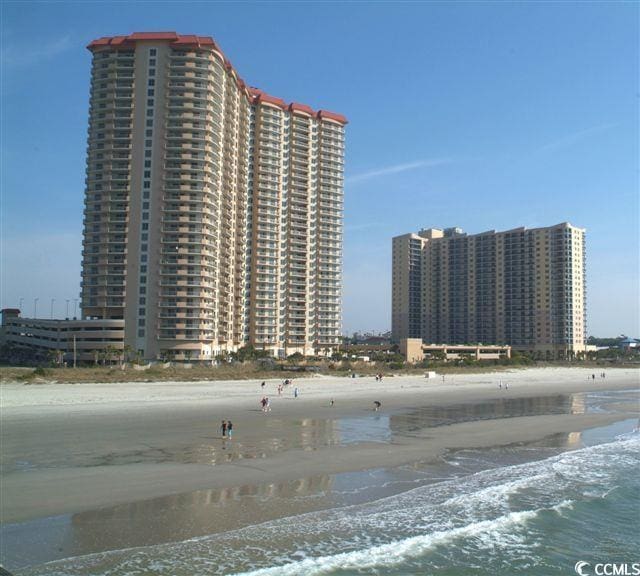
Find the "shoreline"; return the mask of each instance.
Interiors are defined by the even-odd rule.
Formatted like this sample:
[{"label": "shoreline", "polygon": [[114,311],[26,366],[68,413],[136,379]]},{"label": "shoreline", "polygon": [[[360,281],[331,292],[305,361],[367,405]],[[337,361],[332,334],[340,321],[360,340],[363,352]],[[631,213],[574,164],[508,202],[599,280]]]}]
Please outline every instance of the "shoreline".
[{"label": "shoreline", "polygon": [[[13,529],[64,514],[72,519],[104,515],[110,510],[142,509],[152,518],[160,501],[189,502],[198,492],[251,493],[253,487],[296,485],[302,480],[408,466],[436,467],[447,453],[458,450],[518,446],[559,434],[570,435],[638,416],[639,370],[608,371],[606,378],[587,379],[588,369],[532,369],[494,375],[480,374],[434,382],[413,377],[388,378],[377,384],[373,378],[357,378],[346,388],[344,380],[318,377],[297,382],[302,394],[295,400],[290,389],[285,397],[273,397],[273,412],[262,414],[257,404],[262,390],[257,382],[120,385],[2,386],[2,524]],[[605,411],[585,401],[586,394],[613,391]],[[222,441],[217,428],[222,417],[234,419],[234,440]],[[244,519],[244,525],[278,517],[278,512],[262,513],[260,506]],[[372,411],[372,397],[383,401],[380,412]],[[227,517],[218,528],[223,531],[234,524]],[[508,391],[497,387],[500,378],[511,385]],[[265,388],[271,393],[278,382],[269,381]],[[143,538],[154,539],[153,528]],[[328,405],[329,397],[336,399],[333,408]]]}]

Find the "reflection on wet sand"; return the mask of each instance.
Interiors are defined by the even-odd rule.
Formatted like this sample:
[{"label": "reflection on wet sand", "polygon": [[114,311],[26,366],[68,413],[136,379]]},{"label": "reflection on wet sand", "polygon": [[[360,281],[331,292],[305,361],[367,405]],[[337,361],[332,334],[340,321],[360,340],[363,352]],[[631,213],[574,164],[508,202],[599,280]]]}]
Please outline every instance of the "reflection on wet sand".
[{"label": "reflection on wet sand", "polygon": [[[446,461],[428,464],[418,463],[396,468],[313,476],[285,482],[249,485],[184,493],[98,509],[91,511],[3,526],[0,530],[3,547],[3,562],[16,567],[100,551],[178,541],[258,523],[276,518],[378,498],[455,474],[469,473],[475,465],[479,469],[531,458],[531,448],[543,448],[540,454],[553,450],[579,447],[583,441],[580,433],[553,434],[535,442],[491,450],[458,452],[464,463],[464,468]],[[314,450],[322,446],[369,442],[389,443],[407,436],[426,435],[432,427],[471,421],[551,414],[585,414],[594,408],[590,398],[582,394],[545,396],[530,398],[501,398],[486,402],[417,408],[401,413],[370,413],[352,418],[286,420],[274,418],[268,420],[260,438],[206,441],[193,446],[177,446],[120,453],[112,458],[96,456],[93,465],[100,460],[102,465],[144,462],[222,463],[261,459],[281,450],[294,449]],[[599,397],[597,410],[610,401]]]},{"label": "reflection on wet sand", "polygon": [[69,548],[72,553],[82,553],[88,549],[103,550],[182,540],[207,534],[230,530],[252,523],[259,517],[262,521],[277,517],[285,513],[299,514],[318,507],[318,500],[323,498],[331,489],[333,478],[327,475],[309,477],[287,482],[239,486],[212,490],[201,490],[142,501],[72,515]]},{"label": "reflection on wet sand", "polygon": [[373,412],[358,416],[329,419],[310,418],[291,420],[268,418],[260,435],[239,435],[231,441],[213,437],[193,443],[162,446],[139,444],[119,446],[106,451],[67,454],[62,458],[55,454],[42,454],[37,461],[27,462],[20,460],[3,462],[4,473],[30,471],[44,468],[67,467],[89,467],[123,465],[171,463],[217,465],[247,460],[259,460],[287,450],[299,450],[312,451],[329,446],[367,442],[390,443],[403,437],[424,435],[433,427],[472,421],[552,414],[584,414],[589,410],[584,395],[554,395],[524,398],[501,398],[484,402],[441,406],[429,406],[398,413]]}]

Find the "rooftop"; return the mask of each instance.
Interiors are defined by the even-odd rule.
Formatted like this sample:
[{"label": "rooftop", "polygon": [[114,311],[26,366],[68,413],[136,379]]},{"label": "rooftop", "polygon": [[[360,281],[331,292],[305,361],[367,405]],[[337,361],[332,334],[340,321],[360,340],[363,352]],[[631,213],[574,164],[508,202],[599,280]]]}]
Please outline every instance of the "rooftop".
[{"label": "rooftop", "polygon": [[159,32],[135,32],[126,36],[121,35],[117,36],[103,37],[93,40],[86,48],[93,52],[108,48],[114,48],[124,50],[133,50],[137,43],[147,41],[160,42],[167,42],[176,47],[192,47],[200,49],[208,49],[220,57],[226,69],[233,74],[239,87],[252,104],[256,105],[264,103],[272,105],[291,112],[334,121],[344,125],[349,122],[344,115],[324,110],[315,111],[310,107],[304,104],[294,103],[287,103],[283,99],[272,96],[256,88],[248,87],[239,75],[213,38],[207,36],[187,35],[182,35],[172,31],[163,31]]}]

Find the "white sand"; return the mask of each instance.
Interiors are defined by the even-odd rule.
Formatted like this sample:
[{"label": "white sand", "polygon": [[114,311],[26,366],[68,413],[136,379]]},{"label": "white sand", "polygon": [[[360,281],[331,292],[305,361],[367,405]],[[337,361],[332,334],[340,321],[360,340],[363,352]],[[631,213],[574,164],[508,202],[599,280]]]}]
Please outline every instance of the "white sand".
[{"label": "white sand", "polygon": [[[640,388],[640,369],[608,369],[604,380],[588,368],[538,368],[486,374],[449,376],[445,378],[387,377],[380,383],[371,378],[317,377],[296,380],[279,398],[275,390],[280,381],[268,381],[264,391],[273,399],[273,412],[262,415],[257,404],[263,393],[259,381],[78,384],[4,384],[0,387],[2,452],[3,472],[1,490],[2,522],[14,522],[205,488],[233,486],[297,479],[320,473],[327,474],[428,460],[448,449],[504,445],[538,439],[553,433],[568,433],[638,415],[637,403],[625,403],[617,414],[581,413],[580,408],[569,413],[480,420],[430,428],[421,436],[401,436],[389,443],[367,442],[344,444],[304,436],[309,429],[322,436],[336,434],[335,427],[314,424],[345,418],[372,418],[373,399],[382,402],[381,416],[390,410],[403,411],[422,406],[444,406],[503,398],[530,398],[595,390],[632,389]],[[213,459],[222,454],[217,426],[221,418],[232,418],[237,426],[233,444],[258,447],[258,458],[229,462]],[[199,450],[200,457],[192,462],[180,460],[180,455]],[[263,446],[271,441],[285,448],[272,450]],[[293,399],[293,386],[300,388],[300,398]],[[203,449],[212,455],[208,462],[201,458]],[[32,468],[19,469],[19,461]],[[328,407],[332,397],[336,406]]]},{"label": "white sand", "polygon": [[[286,388],[282,398],[277,397],[276,389],[281,380],[267,380],[264,393],[270,397],[274,405],[283,399],[292,399],[294,386],[300,389],[299,404],[326,402],[333,397],[336,402],[353,401],[371,402],[375,399],[395,401],[424,392],[430,399],[446,395],[450,400],[474,399],[486,392],[494,393],[499,382],[509,386],[509,392],[514,395],[527,394],[535,389],[535,393],[568,393],[574,391],[640,386],[640,369],[607,369],[605,379],[600,378],[600,372],[583,368],[532,368],[479,374],[447,375],[444,380],[439,374],[434,380],[412,376],[385,377],[382,382],[376,382],[373,376],[356,378],[321,376],[295,379],[294,384]],[[0,408],[5,416],[17,413],[34,414],[41,411],[86,409],[101,411],[121,410],[125,405],[130,408],[139,406],[213,403],[227,407],[254,407],[263,394],[259,381],[242,380],[238,381],[97,383],[67,384],[62,383],[42,384],[7,383],[0,385]]]}]

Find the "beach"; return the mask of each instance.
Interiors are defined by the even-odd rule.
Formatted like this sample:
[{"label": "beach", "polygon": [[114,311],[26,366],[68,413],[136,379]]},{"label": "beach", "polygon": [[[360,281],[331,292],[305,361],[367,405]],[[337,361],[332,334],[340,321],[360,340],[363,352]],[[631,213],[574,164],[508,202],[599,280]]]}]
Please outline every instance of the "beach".
[{"label": "beach", "polygon": [[[225,533],[320,510],[371,502],[449,477],[452,465],[447,456],[465,451],[499,450],[499,461],[521,464],[530,459],[524,447],[532,446],[556,453],[584,448],[580,433],[638,421],[639,369],[607,369],[603,378],[598,370],[578,368],[535,368],[500,372],[428,378],[411,376],[349,378],[320,376],[297,379],[278,396],[279,380],[267,380],[263,391],[258,381],[114,383],[105,384],[9,383],[1,385],[2,435],[2,555],[0,563],[20,574],[36,573],[44,562],[134,547],[148,547]],[[234,421],[233,439],[221,438],[220,420]],[[221,569],[214,556],[210,574],[231,573],[237,568]],[[271,411],[263,414],[259,402],[264,394],[271,399]],[[380,411],[374,411],[374,400],[381,403]],[[246,558],[238,566],[253,566]]]}]

